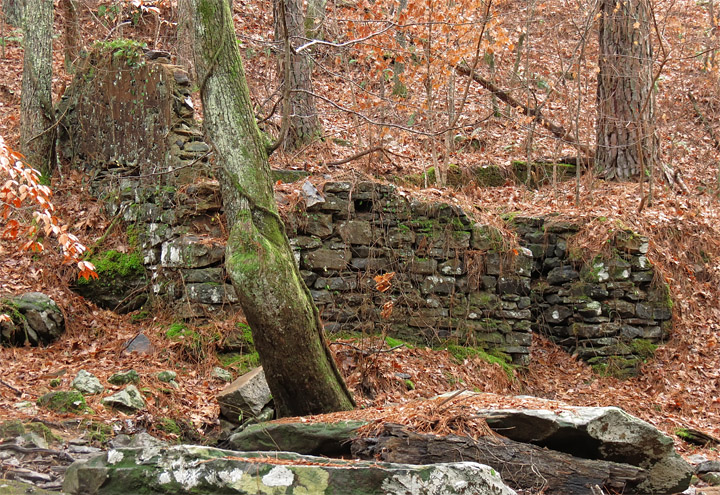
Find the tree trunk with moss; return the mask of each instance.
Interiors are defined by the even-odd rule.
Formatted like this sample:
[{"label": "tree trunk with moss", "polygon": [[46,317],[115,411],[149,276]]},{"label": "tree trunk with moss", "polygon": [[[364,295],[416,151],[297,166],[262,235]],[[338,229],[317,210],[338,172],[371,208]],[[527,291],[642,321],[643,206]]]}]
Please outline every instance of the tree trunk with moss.
[{"label": "tree trunk with moss", "polygon": [[[312,83],[310,62],[307,50],[297,54],[293,49],[289,54],[282,54],[278,56],[278,74],[282,85],[289,85],[289,102],[290,110],[288,131],[284,143],[284,149],[296,149],[309,143],[321,133],[321,127],[312,93]],[[275,38],[278,42],[285,42],[285,29],[291,45],[296,39],[305,39],[305,27],[301,0],[273,0],[273,7]],[[284,25],[281,13],[283,9],[285,13]],[[287,72],[285,66],[286,62],[289,66]]]},{"label": "tree trunk with moss", "polygon": [[27,162],[35,168],[45,173],[49,173],[55,134],[51,128],[54,122],[52,104],[52,46],[53,24],[53,0],[29,0],[26,4],[24,11],[25,26],[23,44],[24,48],[21,104],[20,141],[21,152],[25,155]]},{"label": "tree trunk with moss", "polygon": [[192,9],[195,39],[195,65],[202,98],[205,129],[214,146],[216,162],[220,169],[224,205],[230,229],[226,258],[226,268],[237,291],[245,315],[252,330],[253,336],[278,413],[283,416],[312,414],[351,409],[354,404],[329,350],[316,307],[301,277],[275,203],[266,149],[255,121],[228,3],[222,0],[187,0],[186,4]]},{"label": "tree trunk with moss", "polygon": [[657,157],[657,140],[654,135],[654,103],[652,66],[653,60],[650,32],[652,22],[649,0],[602,0],[601,5],[601,16],[599,20],[599,40],[600,44],[597,101],[597,144],[595,156],[595,163],[608,179],[626,180],[639,175],[650,168]]}]

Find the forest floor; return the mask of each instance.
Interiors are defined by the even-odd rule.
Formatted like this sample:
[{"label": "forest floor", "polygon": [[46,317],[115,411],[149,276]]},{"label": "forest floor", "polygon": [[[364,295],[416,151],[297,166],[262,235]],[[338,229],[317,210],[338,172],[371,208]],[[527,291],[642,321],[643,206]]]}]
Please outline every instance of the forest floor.
[{"label": "forest floor", "polygon": [[[717,71],[703,60],[719,45],[704,3],[659,1],[654,8],[659,27],[654,37],[657,60],[657,131],[662,161],[677,170],[688,190],[673,189],[655,172],[653,203],[646,202],[647,184],[605,182],[590,170],[583,172],[579,181],[556,182],[535,190],[509,182],[499,187],[483,188],[472,185],[456,188],[399,186],[410,195],[458,203],[490,223],[500,224],[500,215],[511,211],[535,215],[554,212],[583,221],[585,226],[575,242],[591,256],[616,228],[629,228],[650,238],[649,259],[670,285],[674,304],[672,335],[636,377],[624,380],[596,375],[589,367],[540,337],[534,340],[531,365],[510,379],[500,366],[474,359],[459,364],[447,351],[415,348],[377,354],[362,367],[373,390],[373,398],[360,398],[363,407],[403,403],[460,388],[509,395],[531,395],[583,406],[619,406],[673,436],[676,429],[689,426],[720,438],[720,164],[717,145],[697,114],[702,113],[713,133],[720,133],[720,87]],[[68,334],[48,348],[0,348],[0,379],[21,393],[0,384],[0,417],[61,422],[68,417],[40,410],[17,409],[18,402],[36,400],[56,377],[67,387],[80,368],[103,378],[130,367],[149,378],[162,369],[176,369],[180,388],[169,392],[160,385],[147,387],[148,409],[134,418],[102,407],[97,399],[89,399],[92,421],[153,429],[158,417],[185,419],[189,438],[199,438],[217,427],[218,409],[214,396],[225,385],[209,377],[217,358],[211,353],[201,362],[181,361],[179,349],[167,342],[165,331],[174,318],[162,310],[141,321],[97,308],[67,289],[76,275],[52,249],[39,256],[22,252],[8,240],[0,241],[0,286],[6,295],[34,290],[50,294],[65,311]],[[593,144],[597,26],[590,27],[583,59],[572,59],[587,6],[561,0],[548,0],[528,10],[528,3],[512,1],[497,4],[493,11],[503,31],[496,27],[496,36],[510,41],[495,47],[496,81],[525,102],[528,96],[547,102],[544,113],[551,120],[576,131],[581,143]],[[318,176],[337,177],[364,175],[390,181],[428,169],[433,163],[430,140],[424,135],[369,124],[321,99],[318,104],[324,138],[297,152],[278,151],[270,157],[272,166],[307,170]],[[501,116],[493,116],[491,94],[471,84],[457,140],[480,145],[459,147],[449,157],[462,170],[491,163],[507,170],[511,161],[574,155],[574,149],[522,116],[517,109],[503,107]],[[369,54],[337,53],[327,46],[316,53],[315,91],[363,115],[406,124],[416,114],[421,130],[429,119],[422,109],[423,77],[408,77],[405,107],[357,94],[347,88],[380,88],[368,75],[374,64]],[[174,4],[158,2],[160,17],[127,3],[113,11],[110,3],[81,2],[81,37],[85,45],[119,33],[111,28],[119,21],[136,18],[122,33],[182,57],[172,27],[178,16]],[[249,83],[258,114],[267,115],[276,88],[272,44],[272,5],[264,0],[234,3],[236,25]],[[109,223],[97,201],[88,194],[80,173],[67,170],[51,180],[59,213],[88,247],[94,244]],[[22,63],[20,32],[0,21],[0,132],[14,148],[18,145]],[[57,101],[71,79],[63,64],[63,37],[54,39],[54,97]],[[160,351],[148,357],[121,354],[122,344],[142,331]],[[382,145],[391,153],[370,155],[341,165],[329,164],[375,145]],[[518,41],[521,30],[530,30],[524,40],[520,77],[511,77],[516,55],[511,40]],[[678,450],[685,455],[699,452],[710,458],[720,458],[716,448],[698,448],[675,437]],[[330,30],[342,41],[344,10],[335,6]],[[392,377],[398,370],[411,375],[414,391]],[[344,367],[357,392],[356,363]],[[561,75],[574,61],[575,73],[571,80]],[[214,322],[220,332],[230,329],[229,322]],[[56,32],[62,32],[63,18],[56,16]],[[269,119],[266,130],[272,135],[276,119]],[[532,96],[521,82],[533,81]],[[687,94],[693,93],[699,107],[695,108]],[[355,345],[378,345],[373,339]],[[332,348],[342,355],[342,344]]]}]

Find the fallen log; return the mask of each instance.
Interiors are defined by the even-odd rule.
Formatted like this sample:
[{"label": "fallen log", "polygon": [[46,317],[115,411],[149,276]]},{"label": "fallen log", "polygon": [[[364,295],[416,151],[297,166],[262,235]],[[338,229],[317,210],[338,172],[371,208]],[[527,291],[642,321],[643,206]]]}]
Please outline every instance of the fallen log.
[{"label": "fallen log", "polygon": [[406,430],[402,425],[386,424],[383,432],[378,437],[358,438],[352,441],[351,450],[354,457],[364,459],[375,459],[392,463],[427,464],[464,461],[473,461],[490,466],[498,472],[505,483],[515,489],[550,495],[587,495],[595,485],[602,487],[611,493],[638,493],[632,489],[646,479],[647,474],[644,469],[634,466],[606,461],[585,459],[496,436],[486,436],[476,439],[455,435],[441,436],[414,433]]},{"label": "fallen log", "polygon": [[469,67],[462,64],[455,65],[455,70],[458,74],[470,77],[476,82],[495,95],[502,101],[507,104],[519,109],[524,114],[532,117],[555,136],[561,140],[573,146],[584,155],[583,160],[591,161],[594,155],[593,150],[588,146],[580,143],[575,140],[571,132],[566,130],[563,126],[553,122],[543,115],[539,108],[532,108],[522,103],[490,81],[482,77],[478,72],[474,71]]}]

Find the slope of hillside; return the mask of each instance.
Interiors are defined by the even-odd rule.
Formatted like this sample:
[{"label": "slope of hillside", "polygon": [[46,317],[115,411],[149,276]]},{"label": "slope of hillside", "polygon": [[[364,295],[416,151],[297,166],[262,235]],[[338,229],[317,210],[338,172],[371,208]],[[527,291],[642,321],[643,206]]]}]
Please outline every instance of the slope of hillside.
[{"label": "slope of hillside", "polygon": [[[709,30],[706,7],[692,1],[656,3],[660,37],[655,35],[658,77],[657,128],[663,161],[679,172],[688,190],[669,188],[656,172],[653,204],[643,200],[648,188],[635,183],[606,183],[586,170],[578,181],[561,182],[533,190],[509,181],[501,187],[481,188],[471,184],[455,189],[423,188],[401,185],[409,195],[457,203],[490,223],[500,224],[499,215],[510,211],[529,214],[556,213],[585,222],[576,246],[590,258],[615,229],[626,227],[651,238],[649,256],[671,287],[675,308],[672,336],[635,378],[624,381],[592,374],[590,368],[541,339],[536,339],[531,367],[511,382],[497,366],[477,361],[461,367],[444,351],[402,349],[377,355],[368,386],[374,389],[374,400],[363,399],[364,405],[400,402],[464,386],[491,392],[537,395],[579,405],[618,405],[671,434],[679,427],[693,427],[720,438],[720,355],[718,335],[720,328],[720,191],[718,150],[710,133],[720,133],[718,75],[715,67],[705,67],[704,55],[716,47],[715,28]],[[15,407],[21,400],[33,401],[48,388],[48,380],[58,374],[65,386],[81,367],[102,377],[131,367],[149,376],[162,369],[178,366],[180,350],[164,341],[164,332],[174,319],[161,311],[140,322],[96,308],[67,290],[74,274],[53,251],[38,257],[22,253],[10,242],[0,242],[0,284],[5,295],[32,290],[47,292],[63,307],[70,328],[66,337],[46,349],[0,348],[1,380],[21,393],[0,384],[0,415],[7,418],[37,415],[59,422],[63,417]],[[342,177],[364,174],[390,181],[428,169],[434,163],[428,136],[368,125],[361,116],[339,110],[337,105],[405,125],[416,112],[422,129],[423,78],[406,81],[409,95],[402,108],[369,95],[362,106],[354,90],[380,85],[367,76],[371,64],[366,54],[323,47],[316,52],[315,91],[334,102],[317,101],[325,137],[298,152],[277,152],[270,158],[273,166],[305,169],[317,176]],[[530,23],[526,4],[511,1],[496,5],[495,15],[508,36],[508,43],[495,51],[497,83],[523,101],[530,97],[545,101],[545,116],[569,129],[579,124],[577,135],[582,143],[593,145],[596,28],[587,33],[586,59],[576,62],[576,75],[569,79],[563,76],[582,35],[584,8],[569,1],[553,0],[535,5]],[[471,83],[457,141],[476,139],[480,146],[463,145],[449,159],[461,169],[490,163],[508,170],[510,161],[565,156],[576,152],[510,107],[502,117],[492,117],[492,100],[489,92]],[[178,391],[163,391],[160,385],[147,393],[154,399],[134,424],[152,426],[159,417],[185,418],[188,435],[208,431],[216,425],[217,408],[212,397],[224,385],[208,378],[214,360],[212,356],[205,363],[182,362]],[[235,20],[258,115],[268,115],[276,88],[272,46],[272,6],[267,0],[249,3],[235,2]],[[100,206],[85,189],[81,174],[65,169],[52,180],[60,213],[89,247],[102,236],[110,221],[102,215]],[[16,29],[1,25],[0,131],[14,147],[18,142],[22,53]],[[138,24],[123,27],[122,35],[146,40],[150,47],[176,52],[177,42],[172,26],[178,11],[162,3],[159,25],[151,13],[140,14]],[[82,38],[85,44],[117,34],[109,17],[98,16],[98,4],[85,3],[81,12]],[[161,351],[149,358],[121,355],[121,343],[143,331]],[[59,98],[71,77],[63,69],[61,36],[55,40],[55,98]],[[529,28],[520,78],[512,75],[519,32]],[[346,41],[344,19],[350,9],[332,9],[333,30],[339,41]],[[93,420],[110,423],[123,418],[90,399]],[[411,374],[416,389],[410,392],[391,378],[397,368]],[[377,145],[388,150],[337,165],[330,164]],[[117,231],[106,242],[121,248],[127,240]],[[266,131],[275,134],[279,122],[277,115],[266,122]],[[353,365],[346,366],[353,387],[360,384]],[[522,79],[534,80],[533,96],[521,85]],[[698,449],[678,440],[679,449],[686,454]],[[230,323],[216,322],[214,329],[228,331]],[[131,19],[134,9],[126,4],[123,13]],[[716,459],[716,451],[704,449],[703,454]],[[57,18],[55,31],[62,32],[62,19]],[[478,69],[487,75],[487,64]]]}]

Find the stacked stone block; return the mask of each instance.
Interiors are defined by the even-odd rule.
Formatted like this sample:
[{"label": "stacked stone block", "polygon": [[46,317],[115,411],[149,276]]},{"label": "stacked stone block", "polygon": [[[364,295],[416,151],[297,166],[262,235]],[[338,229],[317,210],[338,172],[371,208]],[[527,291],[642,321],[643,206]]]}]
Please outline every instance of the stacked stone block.
[{"label": "stacked stone block", "polygon": [[574,258],[568,251],[568,241],[579,229],[579,224],[536,218],[517,217],[512,220],[523,244],[533,253],[533,312],[537,321],[537,329],[570,352],[602,369],[612,368],[613,374],[631,374],[640,362],[651,354],[653,347],[666,339],[669,333],[672,304],[666,284],[654,282],[655,272],[647,257],[648,239],[629,230],[619,230],[609,241],[604,253],[587,263]]},{"label": "stacked stone block", "polygon": [[[502,253],[502,237],[492,229],[474,222],[457,206],[444,203],[426,203],[401,196],[392,186],[369,182],[328,182],[323,189],[325,201],[292,215],[288,222],[303,277],[320,309],[321,315],[329,331],[349,330],[376,333],[384,331],[398,338],[429,344],[438,344],[449,340],[463,344],[484,346],[507,353],[518,363],[528,363],[533,319],[530,294],[533,259],[530,251],[524,248],[517,255]],[[377,291],[375,277],[394,272],[389,291]],[[388,303],[392,303],[392,313],[380,315]]]}]

